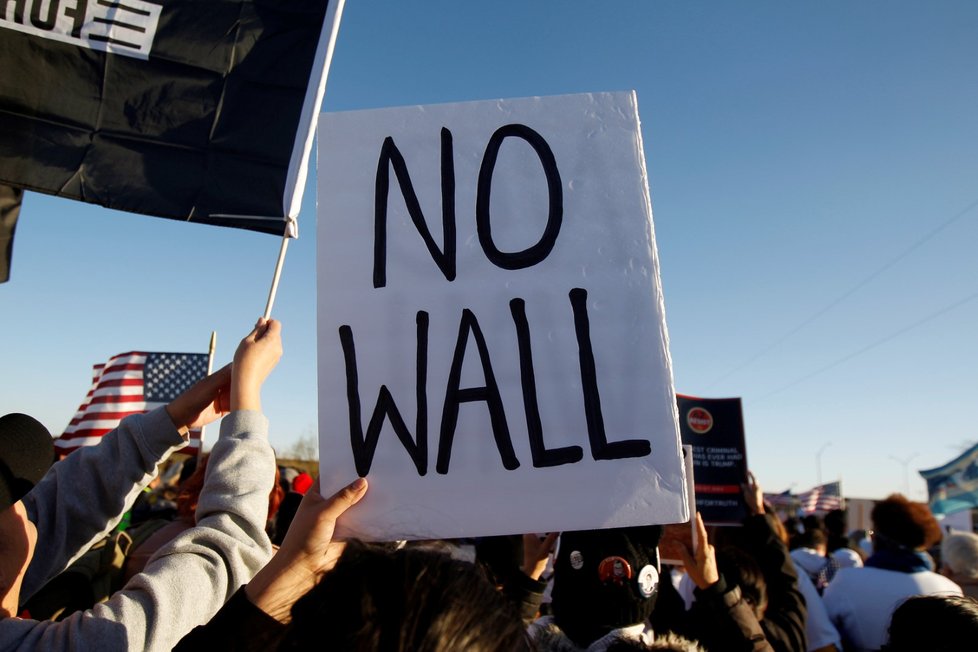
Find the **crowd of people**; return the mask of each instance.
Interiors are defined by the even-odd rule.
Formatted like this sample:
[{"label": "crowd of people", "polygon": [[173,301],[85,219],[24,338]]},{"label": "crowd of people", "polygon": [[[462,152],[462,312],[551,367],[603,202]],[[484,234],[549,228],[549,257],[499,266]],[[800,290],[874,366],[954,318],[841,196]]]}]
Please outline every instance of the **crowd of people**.
[{"label": "crowd of people", "polygon": [[[324,497],[310,474],[277,465],[261,409],[261,386],[282,354],[280,323],[261,319],[238,347],[232,363],[193,386],[162,409],[127,418],[97,445],[77,450],[56,463],[50,435],[37,421],[19,413],[0,417],[0,652],[35,650],[283,650],[484,651],[672,650],[688,652],[773,651],[952,650],[978,637],[978,536],[969,532],[944,532],[926,506],[895,493],[873,507],[870,546],[847,535],[844,511],[802,518],[774,513],[752,475],[743,489],[748,515],[740,527],[708,528],[697,513],[691,530],[655,525],[603,530],[491,537],[476,540],[372,543],[333,540],[335,522],[370,490],[366,479],[356,479],[334,496]],[[187,443],[188,430],[222,418],[219,437],[209,455],[173,467],[161,478],[163,463]]]}]

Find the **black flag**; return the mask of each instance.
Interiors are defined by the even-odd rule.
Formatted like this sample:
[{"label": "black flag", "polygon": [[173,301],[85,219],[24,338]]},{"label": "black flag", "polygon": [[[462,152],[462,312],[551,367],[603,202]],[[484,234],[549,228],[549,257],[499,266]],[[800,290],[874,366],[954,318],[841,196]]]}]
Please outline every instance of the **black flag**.
[{"label": "black flag", "polygon": [[116,209],[183,220],[283,234],[289,217],[297,215],[314,126],[343,1],[335,0],[0,0],[0,183],[94,203]]},{"label": "black flag", "polygon": [[23,195],[23,190],[0,184],[0,284],[9,280],[11,264],[14,233]]}]

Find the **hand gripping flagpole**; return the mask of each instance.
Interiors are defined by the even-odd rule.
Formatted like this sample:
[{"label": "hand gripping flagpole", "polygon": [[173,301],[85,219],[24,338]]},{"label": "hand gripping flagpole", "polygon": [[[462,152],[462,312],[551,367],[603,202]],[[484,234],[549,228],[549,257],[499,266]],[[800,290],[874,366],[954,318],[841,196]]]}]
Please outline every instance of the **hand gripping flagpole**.
[{"label": "hand gripping flagpole", "polygon": [[297,222],[295,218],[290,216],[285,218],[286,222],[286,227],[283,236],[278,259],[275,268],[266,306],[263,316],[266,320],[270,318],[271,312],[274,302],[288,245],[290,239],[297,237]]},{"label": "hand gripping flagpole", "polygon": [[[213,364],[216,347],[216,340],[217,338],[216,331],[212,331],[209,346],[207,372],[207,376],[211,376],[213,369]],[[198,462],[203,454],[206,425],[202,426],[200,430],[200,441],[197,453]]]}]

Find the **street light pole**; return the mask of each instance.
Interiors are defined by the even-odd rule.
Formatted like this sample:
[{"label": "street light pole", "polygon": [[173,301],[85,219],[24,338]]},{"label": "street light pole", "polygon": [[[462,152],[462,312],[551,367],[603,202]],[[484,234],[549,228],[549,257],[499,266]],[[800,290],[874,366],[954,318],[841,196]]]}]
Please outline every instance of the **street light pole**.
[{"label": "street light pole", "polygon": [[899,463],[903,466],[904,482],[904,495],[909,499],[910,488],[909,487],[909,472],[908,467],[910,462],[919,455],[919,453],[915,453],[904,460],[893,455],[888,456]]},{"label": "street light pole", "polygon": [[830,447],[832,442],[827,442],[816,452],[816,462],[817,482],[816,486],[820,486],[822,484],[821,463],[821,457],[826,448]]}]

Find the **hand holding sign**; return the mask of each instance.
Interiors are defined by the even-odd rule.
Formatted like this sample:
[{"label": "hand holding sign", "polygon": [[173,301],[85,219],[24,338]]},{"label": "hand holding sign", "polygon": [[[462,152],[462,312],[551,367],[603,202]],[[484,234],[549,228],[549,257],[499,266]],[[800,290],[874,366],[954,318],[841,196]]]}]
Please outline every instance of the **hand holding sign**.
[{"label": "hand holding sign", "polygon": [[548,559],[553,549],[559,533],[553,532],[543,536],[532,533],[523,535],[523,561],[522,570],[530,579],[539,580],[546,568]]},{"label": "hand holding sign", "polygon": [[763,491],[752,472],[748,471],[747,476],[747,482],[742,485],[742,489],[747,510],[750,515],[757,515],[765,513]]},{"label": "hand holding sign", "polygon": [[684,545],[680,548],[686,571],[699,589],[705,589],[719,582],[719,574],[713,545],[709,543],[705,526],[700,514],[696,513],[695,519],[696,523],[696,541],[695,550]]},{"label": "hand holding sign", "polygon": [[324,574],[335,564],[343,550],[343,544],[332,542],[337,518],[363,498],[367,489],[367,481],[360,478],[327,499],[320,494],[318,477],[303,498],[280,548],[265,567],[250,581],[245,590],[250,601],[265,612],[281,622],[288,622],[292,605],[316,585]]}]

